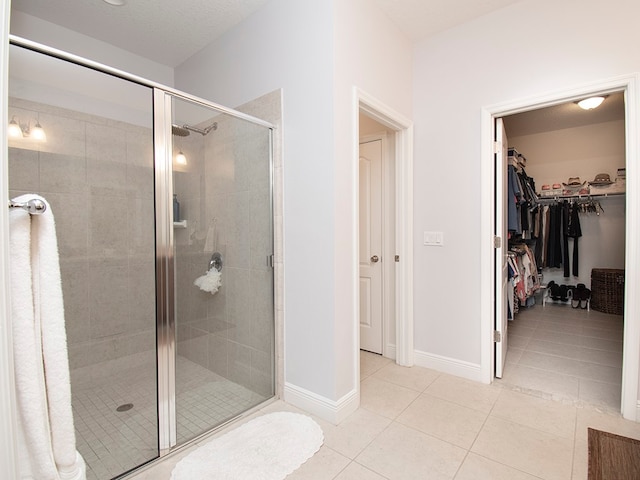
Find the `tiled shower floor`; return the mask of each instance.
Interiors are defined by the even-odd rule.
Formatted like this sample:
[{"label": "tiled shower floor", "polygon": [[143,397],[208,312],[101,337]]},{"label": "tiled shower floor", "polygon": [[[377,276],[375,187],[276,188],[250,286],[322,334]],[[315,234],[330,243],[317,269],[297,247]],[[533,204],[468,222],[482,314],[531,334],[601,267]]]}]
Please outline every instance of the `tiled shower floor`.
[{"label": "tiled shower floor", "polygon": [[[97,379],[86,372],[72,374],[72,402],[76,434],[77,448],[87,463],[87,480],[104,480],[114,478],[139,465],[157,457],[157,420],[155,364],[152,356],[148,355],[140,361],[139,357],[121,370]],[[260,403],[266,398],[226,379],[178,355],[176,367],[176,395],[177,435],[178,445]],[[119,412],[115,408],[127,404],[134,404],[130,410]],[[105,369],[114,367],[105,365]]]}]

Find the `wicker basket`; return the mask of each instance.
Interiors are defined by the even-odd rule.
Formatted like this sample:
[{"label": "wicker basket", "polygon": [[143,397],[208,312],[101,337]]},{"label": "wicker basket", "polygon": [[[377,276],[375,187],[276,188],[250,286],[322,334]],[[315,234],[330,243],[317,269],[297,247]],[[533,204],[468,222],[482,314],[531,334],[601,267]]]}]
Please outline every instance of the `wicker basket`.
[{"label": "wicker basket", "polygon": [[621,315],[624,313],[624,293],[625,271],[621,269],[592,269],[591,276],[591,295],[590,308],[599,312]]}]

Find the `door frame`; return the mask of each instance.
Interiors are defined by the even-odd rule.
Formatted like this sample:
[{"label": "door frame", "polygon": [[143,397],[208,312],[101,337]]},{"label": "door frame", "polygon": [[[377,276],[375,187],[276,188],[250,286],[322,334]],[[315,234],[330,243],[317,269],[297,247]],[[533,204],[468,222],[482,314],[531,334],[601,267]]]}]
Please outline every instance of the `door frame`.
[{"label": "door frame", "polygon": [[480,174],[481,196],[481,230],[480,247],[481,277],[480,281],[481,297],[481,374],[483,383],[491,383],[494,379],[494,367],[495,363],[493,343],[494,313],[495,302],[493,289],[495,284],[493,230],[495,220],[494,205],[495,179],[493,169],[493,157],[494,119],[500,117],[577,100],[586,96],[623,91],[625,95],[625,117],[627,184],[626,203],[625,294],[621,413],[625,419],[636,421],[640,418],[640,407],[638,401],[638,380],[640,357],[640,299],[634,294],[640,287],[640,268],[636,268],[640,261],[640,193],[640,140],[638,132],[638,108],[640,104],[640,74],[631,74],[582,85],[554,92],[501,104],[486,106],[481,109],[481,159]]},{"label": "door frame", "polygon": [[[395,359],[397,364],[404,366],[412,366],[414,362],[413,337],[414,328],[413,319],[413,123],[408,119],[361,89],[353,87],[353,105],[352,109],[355,128],[352,143],[353,147],[352,166],[353,190],[356,194],[355,205],[359,204],[358,168],[359,164],[359,117],[360,111],[395,132],[395,254],[399,256],[395,272],[395,300],[396,338]],[[357,386],[359,383],[359,352],[360,346],[359,323],[359,300],[360,296],[359,283],[359,240],[358,215],[357,211],[352,223],[355,253],[352,283],[354,295],[353,325],[355,330],[353,350],[355,358]]]}]

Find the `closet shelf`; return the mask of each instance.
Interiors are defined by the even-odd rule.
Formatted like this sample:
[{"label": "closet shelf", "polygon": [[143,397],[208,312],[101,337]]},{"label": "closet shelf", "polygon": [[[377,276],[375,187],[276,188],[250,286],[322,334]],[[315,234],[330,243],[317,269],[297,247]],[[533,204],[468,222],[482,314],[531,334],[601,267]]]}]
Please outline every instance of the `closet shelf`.
[{"label": "closet shelf", "polygon": [[546,201],[569,200],[571,199],[588,200],[599,198],[613,197],[620,196],[624,196],[627,192],[614,192],[610,193],[584,194],[566,195],[544,196],[538,196],[538,200],[541,202]]}]

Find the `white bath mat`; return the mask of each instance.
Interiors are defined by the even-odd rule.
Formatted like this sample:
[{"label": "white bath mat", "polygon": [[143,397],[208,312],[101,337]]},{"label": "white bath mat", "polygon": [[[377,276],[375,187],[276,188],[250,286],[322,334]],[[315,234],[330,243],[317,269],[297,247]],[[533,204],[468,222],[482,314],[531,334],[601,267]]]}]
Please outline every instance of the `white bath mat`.
[{"label": "white bath mat", "polygon": [[319,450],[323,442],[323,432],[319,425],[308,416],[287,412],[276,412],[259,417],[200,447],[178,462],[172,472],[171,480],[281,480],[298,468]]}]

